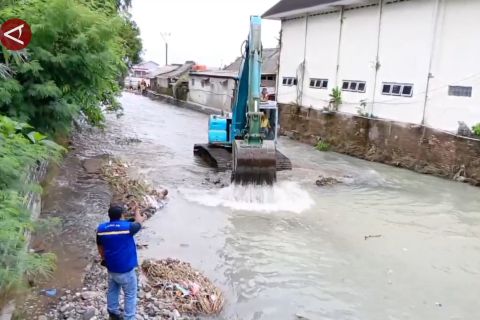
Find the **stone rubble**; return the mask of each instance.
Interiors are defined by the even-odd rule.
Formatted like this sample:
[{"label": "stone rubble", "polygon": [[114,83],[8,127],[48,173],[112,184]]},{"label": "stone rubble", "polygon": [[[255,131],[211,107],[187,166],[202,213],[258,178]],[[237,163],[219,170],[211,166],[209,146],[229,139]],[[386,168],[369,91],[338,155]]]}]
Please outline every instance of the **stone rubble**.
[{"label": "stone rubble", "polygon": [[[38,316],[37,320],[93,320],[108,319],[108,315],[106,307],[107,273],[106,269],[100,265],[98,260],[87,266],[82,289],[76,292],[68,290],[58,299],[58,303],[52,306],[46,314]],[[159,320],[189,320],[200,319],[185,315],[181,315],[179,311],[174,308],[169,301],[156,297],[149,292],[149,287],[144,276],[139,275],[139,284],[137,310],[136,320],[156,319]],[[123,307],[123,297],[121,294],[120,301],[121,307]]]}]

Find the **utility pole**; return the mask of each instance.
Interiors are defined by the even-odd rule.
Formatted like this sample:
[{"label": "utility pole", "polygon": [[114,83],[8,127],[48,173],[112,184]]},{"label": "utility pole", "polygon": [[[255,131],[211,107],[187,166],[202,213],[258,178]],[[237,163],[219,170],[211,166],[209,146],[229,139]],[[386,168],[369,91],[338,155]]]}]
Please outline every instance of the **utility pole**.
[{"label": "utility pole", "polygon": [[165,65],[168,65],[168,39],[171,35],[171,33],[162,32],[161,35],[165,43]]}]

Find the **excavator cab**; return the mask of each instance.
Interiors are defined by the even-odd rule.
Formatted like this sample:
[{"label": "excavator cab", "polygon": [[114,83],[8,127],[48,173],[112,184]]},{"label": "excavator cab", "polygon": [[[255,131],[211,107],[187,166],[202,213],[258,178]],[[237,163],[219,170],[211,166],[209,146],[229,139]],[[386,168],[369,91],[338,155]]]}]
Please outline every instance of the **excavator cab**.
[{"label": "excavator cab", "polygon": [[262,118],[262,124],[264,121],[268,123],[268,130],[262,130],[265,127],[262,125],[261,130],[263,135],[262,138],[265,140],[273,140],[276,145],[278,134],[278,109],[276,101],[269,101],[260,103],[259,110],[265,115]]}]

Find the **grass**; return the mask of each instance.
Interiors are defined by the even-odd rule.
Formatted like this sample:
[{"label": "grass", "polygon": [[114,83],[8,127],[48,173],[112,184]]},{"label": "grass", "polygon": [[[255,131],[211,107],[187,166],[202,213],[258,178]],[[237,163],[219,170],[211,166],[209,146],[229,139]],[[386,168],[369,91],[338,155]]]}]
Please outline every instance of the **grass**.
[{"label": "grass", "polygon": [[330,150],[330,144],[324,141],[320,140],[315,147],[318,151],[320,151],[325,152]]}]

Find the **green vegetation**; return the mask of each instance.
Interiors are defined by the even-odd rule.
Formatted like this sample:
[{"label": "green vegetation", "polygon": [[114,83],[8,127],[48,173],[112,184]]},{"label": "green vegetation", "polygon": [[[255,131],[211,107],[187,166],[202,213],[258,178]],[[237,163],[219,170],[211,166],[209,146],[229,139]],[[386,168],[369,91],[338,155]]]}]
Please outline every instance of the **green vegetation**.
[{"label": "green vegetation", "polygon": [[329,111],[338,111],[339,107],[342,103],[342,90],[337,87],[335,88],[333,88],[331,94],[329,95],[330,97],[329,105],[328,107]]},{"label": "green vegetation", "polygon": [[320,140],[315,147],[318,151],[326,152],[327,151],[330,149],[330,144],[324,141]]},{"label": "green vegetation", "polygon": [[119,86],[129,66],[140,61],[141,43],[138,28],[124,10],[130,6],[130,0],[30,0],[0,1],[0,17],[4,20],[15,17],[26,20],[30,24],[33,34],[31,44],[23,52],[11,52],[2,47],[0,51],[0,298],[21,288],[25,279],[50,275],[55,262],[54,256],[47,254],[40,255],[30,253],[26,250],[28,233],[33,230],[33,224],[25,204],[26,196],[29,192],[42,192],[39,185],[28,182],[28,173],[41,161],[59,160],[64,149],[52,141],[70,133],[74,119],[83,116],[93,125],[103,126],[105,110],[119,110],[120,106],[116,100],[120,90]]},{"label": "green vegetation", "polygon": [[480,137],[480,123],[475,124],[472,128],[472,132],[477,136]]},{"label": "green vegetation", "polygon": [[26,233],[34,229],[30,217],[30,213],[25,206],[25,196],[30,192],[38,192],[42,189],[38,185],[28,182],[27,176],[30,168],[34,168],[38,160],[58,159],[63,149],[48,139],[43,135],[33,130],[30,125],[14,121],[4,116],[0,116],[0,257],[0,297],[8,294],[22,286],[24,277],[28,278],[42,276],[48,276],[53,270],[55,259],[51,254],[37,255],[26,252]]}]

